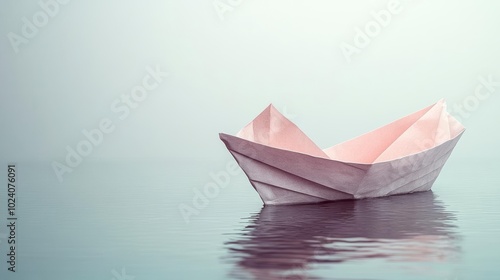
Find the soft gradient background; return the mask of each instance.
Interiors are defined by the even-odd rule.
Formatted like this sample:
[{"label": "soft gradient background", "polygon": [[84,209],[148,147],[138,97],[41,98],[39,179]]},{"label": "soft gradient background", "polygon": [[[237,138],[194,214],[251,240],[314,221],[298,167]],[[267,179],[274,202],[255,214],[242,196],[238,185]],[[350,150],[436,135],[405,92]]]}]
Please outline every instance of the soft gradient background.
[{"label": "soft gradient background", "polygon": [[[0,279],[120,279],[116,275],[123,268],[137,279],[223,279],[241,271],[238,260],[226,247],[228,241],[248,238],[245,227],[260,227],[266,233],[266,225],[250,221],[254,215],[259,222],[262,203],[242,173],[231,178],[231,183],[187,225],[178,210],[179,203],[191,203],[195,190],[214,180],[210,174],[224,171],[231,158],[218,137],[219,132],[236,133],[271,102],[322,147],[327,147],[366,132],[445,98],[453,115],[460,117],[453,108],[472,100],[480,77],[500,82],[500,2],[493,0],[465,1],[399,1],[402,8],[370,43],[347,61],[339,47],[344,42],[352,45],[356,27],[363,29],[372,19],[371,13],[386,9],[388,1],[292,1],[220,0],[232,8],[219,17],[212,0],[200,1],[68,1],[16,54],[8,37],[10,31],[20,35],[24,16],[30,20],[41,9],[37,1],[0,1],[0,169],[12,162],[17,163],[19,184],[19,274],[6,272],[5,214],[0,215]],[[494,279],[499,273],[499,181],[497,169],[500,158],[500,85],[483,100],[461,120],[467,129],[433,189],[438,199],[427,201],[434,209],[421,209],[413,213],[424,222],[443,216],[453,252],[435,246],[431,251],[443,254],[443,263],[395,262],[380,258],[312,267],[315,276],[372,279],[399,279],[411,275],[416,279]],[[81,131],[97,128],[102,118],[110,118],[117,127],[60,183],[51,167],[52,161],[64,162],[67,145],[74,148],[84,137]],[[149,66],[168,71],[171,75],[122,121],[109,107],[113,101],[140,84]],[[7,200],[5,186],[0,185],[0,207],[3,214]],[[391,209],[382,201],[375,209]],[[374,225],[375,230],[386,230],[383,223]],[[364,212],[353,211],[355,217],[365,217]],[[6,183],[6,172],[2,170],[0,178]],[[459,261],[449,260],[456,255]]]},{"label": "soft gradient background", "polygon": [[[243,1],[220,20],[211,1],[104,1],[72,1],[60,7],[60,12],[15,54],[7,36],[9,32],[21,33],[22,17],[31,18],[40,8],[36,1],[3,1],[0,5],[0,34],[4,35],[0,43],[0,83],[1,87],[0,124],[2,131],[0,158],[11,160],[51,160],[64,158],[66,145],[74,146],[82,139],[81,130],[95,128],[102,117],[115,117],[109,108],[111,102],[140,82],[148,65],[158,65],[172,75],[140,105],[88,158],[105,159],[218,158],[225,152],[217,136],[218,132],[235,133],[271,102],[279,109],[286,112],[319,146],[326,147],[358,135],[444,98],[451,108],[473,94],[480,75],[500,82],[500,38],[498,34],[500,2],[496,1],[400,1],[403,10],[348,64],[339,47],[343,41],[352,45],[356,27],[363,28],[371,18],[370,12],[385,9],[388,1]],[[500,134],[497,129],[500,116],[500,87],[463,122],[468,129],[454,156],[500,157]]]}]

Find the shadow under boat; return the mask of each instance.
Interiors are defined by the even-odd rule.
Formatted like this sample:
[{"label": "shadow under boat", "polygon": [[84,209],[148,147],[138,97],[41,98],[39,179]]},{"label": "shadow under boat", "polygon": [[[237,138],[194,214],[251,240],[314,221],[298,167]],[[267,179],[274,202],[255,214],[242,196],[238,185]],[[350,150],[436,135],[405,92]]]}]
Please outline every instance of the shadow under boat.
[{"label": "shadow under boat", "polygon": [[454,224],[455,216],[446,210],[443,203],[430,191],[406,195],[402,195],[371,199],[341,201],[310,205],[276,206],[264,206],[257,215],[251,217],[248,225],[225,245],[229,252],[227,258],[236,266],[231,275],[236,278],[242,274],[257,279],[316,279],[308,274],[310,264],[338,263],[366,259],[379,259],[403,262],[442,262],[453,261],[459,252],[457,228]]}]

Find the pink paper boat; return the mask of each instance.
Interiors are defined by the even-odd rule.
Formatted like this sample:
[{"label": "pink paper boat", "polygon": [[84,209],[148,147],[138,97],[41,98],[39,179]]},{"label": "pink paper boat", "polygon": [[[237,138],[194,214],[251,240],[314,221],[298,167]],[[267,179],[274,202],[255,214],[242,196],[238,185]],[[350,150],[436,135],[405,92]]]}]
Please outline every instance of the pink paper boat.
[{"label": "pink paper boat", "polygon": [[410,193],[430,190],[442,168],[465,129],[460,123],[447,112],[445,102],[441,100],[435,104],[363,135],[323,150],[311,141],[299,128],[270,105],[235,136],[219,133],[221,139],[247,176],[250,182],[266,205],[281,205],[315,203],[339,200],[368,198]]}]

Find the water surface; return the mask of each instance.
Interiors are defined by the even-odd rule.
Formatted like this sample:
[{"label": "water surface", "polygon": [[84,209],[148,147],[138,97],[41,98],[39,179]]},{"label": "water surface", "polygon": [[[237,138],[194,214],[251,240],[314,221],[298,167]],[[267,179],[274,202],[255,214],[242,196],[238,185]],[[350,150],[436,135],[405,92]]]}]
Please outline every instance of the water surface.
[{"label": "water surface", "polygon": [[[264,206],[242,173],[231,175],[229,184],[208,200],[208,205],[186,220],[178,209],[181,203],[192,206],[196,191],[211,183],[217,183],[213,175],[225,171],[229,157],[225,162],[179,161],[145,163],[107,162],[85,162],[59,184],[48,163],[18,163],[19,169],[17,247],[17,273],[7,272],[6,257],[7,247],[5,225],[0,231],[0,249],[2,256],[0,279],[73,279],[186,279],[498,279],[500,254],[500,180],[494,160],[462,160],[451,157],[431,191],[383,198],[297,206]],[[6,192],[1,191],[0,200],[5,206]],[[1,222],[6,223],[5,213],[1,211]]]}]

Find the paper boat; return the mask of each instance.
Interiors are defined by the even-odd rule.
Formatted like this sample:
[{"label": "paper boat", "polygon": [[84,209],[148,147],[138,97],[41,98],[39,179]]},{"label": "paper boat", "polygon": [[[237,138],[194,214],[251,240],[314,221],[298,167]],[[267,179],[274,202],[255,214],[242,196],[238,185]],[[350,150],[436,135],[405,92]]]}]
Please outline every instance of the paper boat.
[{"label": "paper boat", "polygon": [[270,105],[251,122],[234,136],[220,133],[220,137],[266,205],[283,205],[313,203],[350,199],[360,199],[410,193],[430,190],[433,184],[465,129],[460,123],[447,112],[445,102],[441,100],[435,104],[353,139],[322,150],[302,132],[299,128]]}]

